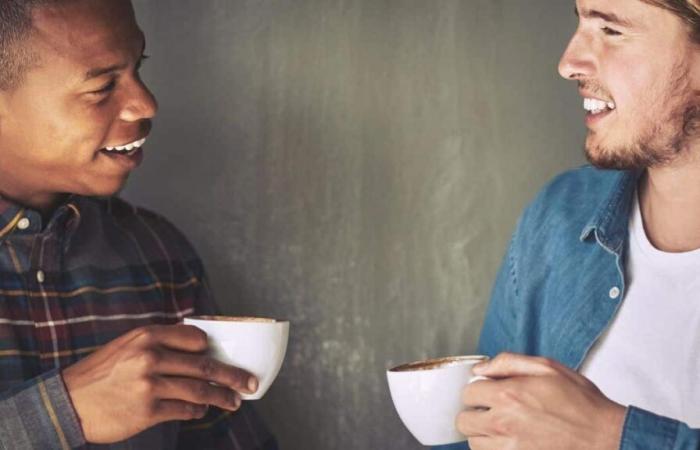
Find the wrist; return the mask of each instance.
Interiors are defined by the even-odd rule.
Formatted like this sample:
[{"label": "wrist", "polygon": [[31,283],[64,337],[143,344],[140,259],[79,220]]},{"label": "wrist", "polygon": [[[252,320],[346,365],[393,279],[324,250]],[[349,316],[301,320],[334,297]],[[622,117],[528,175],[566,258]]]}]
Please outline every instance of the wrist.
[{"label": "wrist", "polygon": [[611,405],[607,409],[606,413],[601,415],[604,421],[601,429],[606,431],[600,434],[605,437],[600,448],[606,450],[619,450],[626,416],[627,412],[627,408],[619,404],[611,402]]}]

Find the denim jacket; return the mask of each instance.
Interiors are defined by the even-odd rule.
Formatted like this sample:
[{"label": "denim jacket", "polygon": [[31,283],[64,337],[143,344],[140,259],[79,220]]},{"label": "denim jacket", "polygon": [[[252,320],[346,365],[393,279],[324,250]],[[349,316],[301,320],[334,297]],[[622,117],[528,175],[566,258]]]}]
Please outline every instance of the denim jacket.
[{"label": "denim jacket", "polygon": [[[587,165],[558,176],[542,190],[521,216],[494,285],[479,343],[479,352],[493,357],[503,351],[543,356],[554,359],[573,369],[579,369],[588,352],[611,322],[625,296],[625,259],[629,213],[639,176],[638,172],[598,170]],[[619,450],[700,450],[700,431],[680,422],[631,406],[627,410]],[[466,448],[465,444],[436,447],[453,450]]]}]

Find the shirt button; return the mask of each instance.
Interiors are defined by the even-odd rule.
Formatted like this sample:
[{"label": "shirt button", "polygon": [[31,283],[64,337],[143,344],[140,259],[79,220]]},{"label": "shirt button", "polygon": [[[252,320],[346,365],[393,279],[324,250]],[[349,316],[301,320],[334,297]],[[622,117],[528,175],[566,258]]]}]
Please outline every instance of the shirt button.
[{"label": "shirt button", "polygon": [[42,283],[45,281],[45,274],[42,270],[38,270],[36,273],[37,282]]},{"label": "shirt button", "polygon": [[612,287],[609,292],[609,296],[611,299],[615,299],[619,297],[621,291],[620,290],[617,286],[613,287]]},{"label": "shirt button", "polygon": [[28,218],[24,217],[18,221],[17,226],[20,230],[24,230],[28,228],[30,226],[30,222]]}]

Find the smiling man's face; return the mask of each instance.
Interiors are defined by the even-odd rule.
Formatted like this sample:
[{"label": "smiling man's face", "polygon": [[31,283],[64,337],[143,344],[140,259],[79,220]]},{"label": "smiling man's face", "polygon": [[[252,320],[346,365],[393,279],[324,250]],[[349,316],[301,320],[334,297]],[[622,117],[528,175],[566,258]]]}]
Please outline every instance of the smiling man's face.
[{"label": "smiling man's face", "polygon": [[36,208],[48,208],[63,193],[104,196],[116,193],[124,184],[129,174],[141,161],[142,151],[134,146],[130,152],[119,153],[105,150],[139,142],[148,135],[157,106],[154,98],[142,82],[138,73],[145,44],[143,35],[136,23],[131,3],[127,0],[69,0],[50,6],[37,7],[32,13],[33,31],[24,43],[36,56],[36,64],[26,72],[16,87],[0,93],[0,195]]},{"label": "smiling man's face", "polygon": [[589,130],[586,142],[586,153],[589,160],[598,167],[623,169],[652,167],[672,162],[697,139],[696,130],[700,117],[698,92],[700,79],[698,49],[691,41],[685,22],[669,11],[638,0],[576,0],[576,9],[579,19],[579,26],[560,61],[559,72],[564,78],[577,80],[586,110],[586,124]]}]

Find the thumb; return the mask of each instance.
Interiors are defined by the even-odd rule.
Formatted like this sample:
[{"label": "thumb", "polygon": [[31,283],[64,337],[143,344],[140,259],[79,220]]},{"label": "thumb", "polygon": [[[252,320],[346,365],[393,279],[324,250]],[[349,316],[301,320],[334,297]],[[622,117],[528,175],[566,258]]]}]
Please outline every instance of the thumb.
[{"label": "thumb", "polygon": [[473,370],[476,375],[497,378],[504,378],[520,376],[536,376],[551,375],[557,372],[559,364],[552,360],[541,357],[535,357],[512,353],[501,353],[491,360],[480,363],[474,366]]}]

